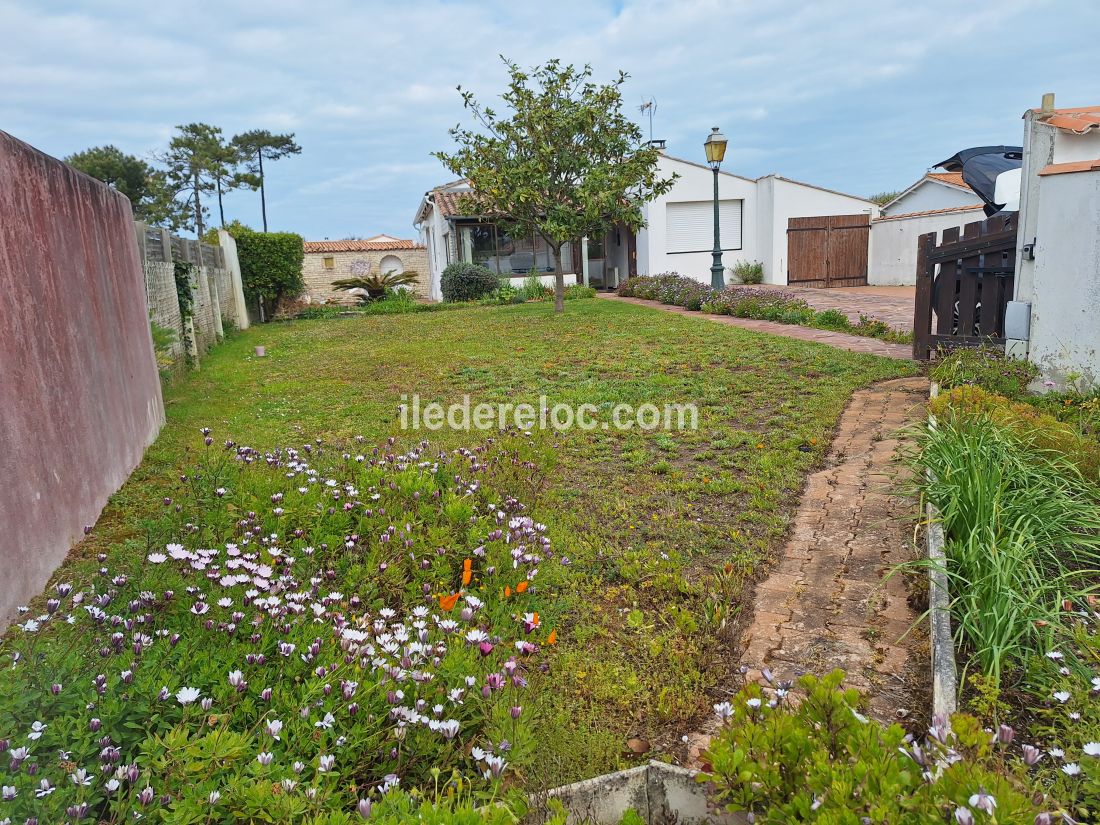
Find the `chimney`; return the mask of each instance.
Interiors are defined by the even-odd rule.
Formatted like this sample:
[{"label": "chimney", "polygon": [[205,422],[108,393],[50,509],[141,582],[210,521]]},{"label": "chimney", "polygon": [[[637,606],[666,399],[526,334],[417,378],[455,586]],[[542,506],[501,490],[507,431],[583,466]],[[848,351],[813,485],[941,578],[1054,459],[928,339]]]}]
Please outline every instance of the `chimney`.
[{"label": "chimney", "polygon": [[665,150],[667,142],[665,139],[653,139],[648,142],[648,144],[651,148],[659,150]]},{"label": "chimney", "polygon": [[1041,112],[1045,113],[1049,113],[1054,110],[1055,94],[1052,92],[1046,93],[1042,96]]}]

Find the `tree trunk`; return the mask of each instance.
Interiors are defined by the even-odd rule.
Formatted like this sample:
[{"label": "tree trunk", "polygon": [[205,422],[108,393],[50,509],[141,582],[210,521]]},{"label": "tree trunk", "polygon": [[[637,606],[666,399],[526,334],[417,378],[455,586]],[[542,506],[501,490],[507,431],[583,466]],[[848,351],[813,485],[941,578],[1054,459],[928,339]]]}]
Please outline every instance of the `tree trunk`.
[{"label": "tree trunk", "polygon": [[200,240],[204,232],[200,195],[200,184],[198,171],[193,174],[194,198],[196,233]]},{"label": "tree trunk", "polygon": [[554,275],[555,279],[554,290],[555,293],[554,300],[555,313],[564,313],[564,275],[561,257],[562,243],[557,245],[552,247],[554,251],[555,269]]},{"label": "tree trunk", "polygon": [[223,199],[222,180],[220,176],[217,177],[217,189],[220,223],[222,229],[225,229],[226,226],[224,214]]},{"label": "tree trunk", "polygon": [[264,183],[264,175],[262,161],[262,149],[257,149],[258,161],[258,165],[260,184],[261,198],[262,216],[263,230],[266,234],[268,230],[266,211],[266,201]]}]

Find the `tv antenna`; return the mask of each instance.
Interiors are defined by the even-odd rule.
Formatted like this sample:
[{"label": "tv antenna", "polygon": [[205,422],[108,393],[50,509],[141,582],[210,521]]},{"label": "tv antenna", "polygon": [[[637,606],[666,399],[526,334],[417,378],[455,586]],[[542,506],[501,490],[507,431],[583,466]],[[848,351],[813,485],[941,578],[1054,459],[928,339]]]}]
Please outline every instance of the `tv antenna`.
[{"label": "tv antenna", "polygon": [[657,101],[652,96],[646,100],[638,107],[639,111],[643,116],[648,114],[649,124],[649,138],[651,143],[653,139],[653,117],[657,107]]}]

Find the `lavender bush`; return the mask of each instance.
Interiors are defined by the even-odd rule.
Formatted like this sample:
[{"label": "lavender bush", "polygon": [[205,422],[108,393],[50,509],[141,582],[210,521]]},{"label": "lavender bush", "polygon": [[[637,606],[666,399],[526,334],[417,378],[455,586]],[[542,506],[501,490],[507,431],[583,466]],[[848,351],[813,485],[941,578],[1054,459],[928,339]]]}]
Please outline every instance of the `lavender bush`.
[{"label": "lavender bush", "polygon": [[327,450],[317,443],[265,453],[227,441],[218,447],[206,430],[201,457],[150,525],[142,553],[103,554],[88,580],[55,583],[42,610],[10,630],[0,650],[0,822],[120,822],[143,818],[176,823],[264,821],[344,822],[401,809],[404,789],[425,789],[468,806],[498,799],[506,776],[530,757],[533,746],[524,708],[524,687],[544,645],[554,643],[552,588],[559,564],[543,526],[532,519],[519,499],[491,491],[485,481],[500,468],[531,476],[520,439],[507,437],[474,450],[432,455],[425,443],[402,455],[381,448],[361,454]]}]

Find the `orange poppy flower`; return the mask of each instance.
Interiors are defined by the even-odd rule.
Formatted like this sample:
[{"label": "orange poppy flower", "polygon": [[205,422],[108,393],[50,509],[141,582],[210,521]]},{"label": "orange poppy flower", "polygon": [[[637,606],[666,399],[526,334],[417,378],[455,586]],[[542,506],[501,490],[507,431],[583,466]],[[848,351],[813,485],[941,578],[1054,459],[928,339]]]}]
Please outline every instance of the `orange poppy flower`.
[{"label": "orange poppy flower", "polygon": [[512,594],[512,589],[508,586],[506,586],[504,590],[504,598],[510,598]]},{"label": "orange poppy flower", "polygon": [[452,610],[460,597],[461,593],[456,593],[449,595],[439,595],[439,601],[441,609],[448,612]]},{"label": "orange poppy flower", "polygon": [[462,576],[462,583],[465,587],[470,584],[472,577],[472,571],[468,568],[463,571]]},{"label": "orange poppy flower", "polygon": [[472,559],[466,558],[463,563],[463,570],[470,570],[472,565]]},{"label": "orange poppy flower", "polygon": [[516,593],[523,593],[528,589],[529,583],[526,579],[517,584],[516,589]]},{"label": "orange poppy flower", "polygon": [[552,645],[556,644],[557,640],[557,634],[556,629],[552,629],[546,640],[546,645]]}]

